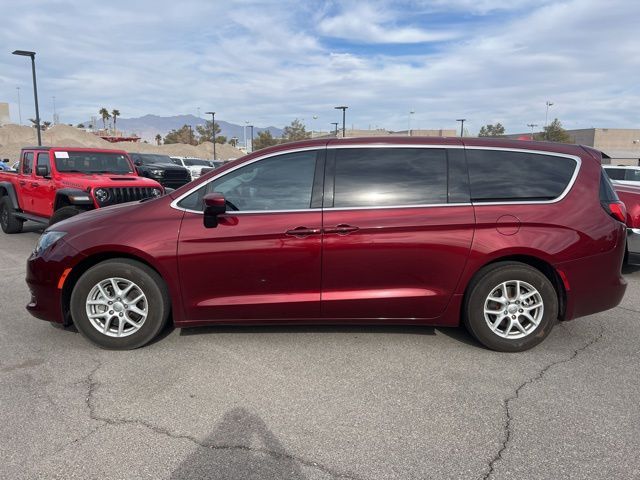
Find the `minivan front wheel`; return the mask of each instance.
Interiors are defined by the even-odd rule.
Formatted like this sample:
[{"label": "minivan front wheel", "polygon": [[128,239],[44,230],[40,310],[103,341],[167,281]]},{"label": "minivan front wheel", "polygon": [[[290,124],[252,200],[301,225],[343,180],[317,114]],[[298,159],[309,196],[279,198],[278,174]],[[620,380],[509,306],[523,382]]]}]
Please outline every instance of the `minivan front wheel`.
[{"label": "minivan front wheel", "polygon": [[556,291],[547,277],[540,271],[528,265],[517,262],[500,262],[486,267],[478,273],[471,284],[466,298],[463,316],[464,324],[473,336],[490,349],[506,352],[524,351],[540,343],[550,332],[558,317],[558,299]]},{"label": "minivan front wheel", "polygon": [[133,349],[144,345],[157,336],[166,323],[170,307],[167,289],[161,277],[153,269],[142,263],[127,259],[114,259],[102,262],[87,270],[79,279],[72,292],[70,310],[76,328],[88,339],[102,348],[120,350]]}]

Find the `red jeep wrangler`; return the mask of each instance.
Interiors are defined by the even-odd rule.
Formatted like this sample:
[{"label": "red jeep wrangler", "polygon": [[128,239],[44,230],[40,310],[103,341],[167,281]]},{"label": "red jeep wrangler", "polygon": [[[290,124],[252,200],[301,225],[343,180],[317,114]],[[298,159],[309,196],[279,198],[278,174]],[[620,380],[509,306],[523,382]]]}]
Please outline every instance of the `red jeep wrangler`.
[{"label": "red jeep wrangler", "polygon": [[19,167],[16,172],[0,171],[0,226],[5,233],[17,233],[21,231],[24,221],[29,220],[50,225],[87,210],[115,204],[161,196],[165,191],[156,181],[138,176],[136,170],[126,152],[117,150],[85,148],[43,147],[30,147],[22,149]]}]

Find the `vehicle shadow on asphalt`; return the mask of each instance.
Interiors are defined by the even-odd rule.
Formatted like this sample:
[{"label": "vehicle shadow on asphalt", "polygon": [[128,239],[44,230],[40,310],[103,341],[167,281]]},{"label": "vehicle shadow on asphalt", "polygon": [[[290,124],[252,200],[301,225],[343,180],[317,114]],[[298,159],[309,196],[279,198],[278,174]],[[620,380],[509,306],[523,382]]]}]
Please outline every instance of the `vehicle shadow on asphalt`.
[{"label": "vehicle shadow on asphalt", "polygon": [[632,274],[638,272],[640,272],[640,265],[637,265],[625,264],[622,269],[622,273],[625,274]]},{"label": "vehicle shadow on asphalt", "polygon": [[265,479],[270,478],[300,480],[307,478],[300,467],[306,465],[311,468],[318,469],[317,464],[297,459],[288,454],[283,445],[260,417],[244,408],[235,408],[228,411],[216,425],[211,435],[198,443],[202,448],[198,448],[184,460],[171,474],[172,479],[250,479]]}]

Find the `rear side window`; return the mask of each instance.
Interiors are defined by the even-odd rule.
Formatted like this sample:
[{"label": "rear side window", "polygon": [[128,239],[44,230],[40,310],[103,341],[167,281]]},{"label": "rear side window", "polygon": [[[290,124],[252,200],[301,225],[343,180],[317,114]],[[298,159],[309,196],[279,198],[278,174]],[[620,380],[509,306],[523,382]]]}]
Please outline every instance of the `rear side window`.
[{"label": "rear side window", "polygon": [[22,165],[22,173],[25,174],[31,174],[33,169],[33,158],[34,154],[31,152],[26,152],[23,158]]},{"label": "rear side window", "polygon": [[625,178],[625,171],[624,169],[612,168],[606,168],[605,170],[610,179],[615,180],[624,180]]},{"label": "rear side window", "polygon": [[466,153],[469,171],[471,195],[473,202],[535,201],[553,200],[559,197],[567,187],[572,178],[577,167],[577,162],[570,158],[540,154],[508,151],[467,149]]},{"label": "rear side window", "polygon": [[335,168],[334,208],[416,205],[447,203],[447,157],[444,149],[409,148],[356,148],[354,149],[340,149],[336,151]]}]

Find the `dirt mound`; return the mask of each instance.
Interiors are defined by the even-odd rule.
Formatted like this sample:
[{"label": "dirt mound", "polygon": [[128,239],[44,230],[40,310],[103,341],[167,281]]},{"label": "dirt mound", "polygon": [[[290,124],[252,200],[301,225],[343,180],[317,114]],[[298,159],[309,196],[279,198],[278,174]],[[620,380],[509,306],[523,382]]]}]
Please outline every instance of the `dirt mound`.
[{"label": "dirt mound", "polygon": [[[56,125],[43,132],[42,139],[43,145],[53,146],[86,147],[121,149],[129,152],[152,153],[157,153],[169,155],[188,156],[209,159],[213,158],[213,144],[209,142],[196,146],[183,144],[155,145],[143,143],[131,142],[110,143],[91,133],[68,125]],[[19,158],[20,151],[23,147],[37,145],[36,129],[30,127],[11,124],[0,127],[0,159],[8,158],[13,161]],[[216,158],[226,160],[237,158],[243,155],[241,151],[227,144],[217,144],[216,149]]]}]

